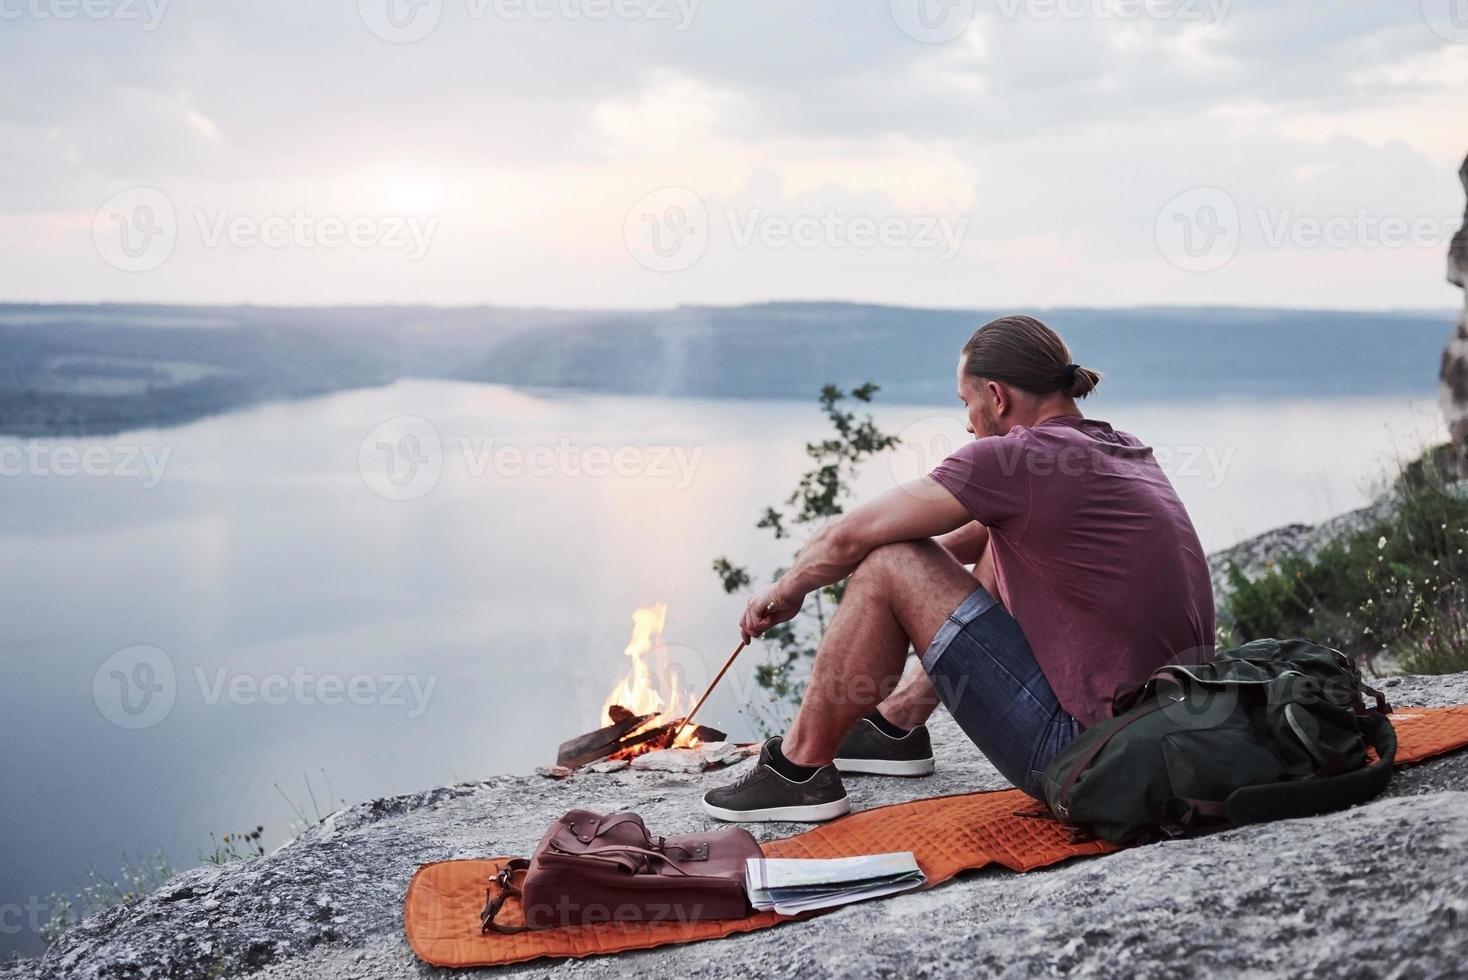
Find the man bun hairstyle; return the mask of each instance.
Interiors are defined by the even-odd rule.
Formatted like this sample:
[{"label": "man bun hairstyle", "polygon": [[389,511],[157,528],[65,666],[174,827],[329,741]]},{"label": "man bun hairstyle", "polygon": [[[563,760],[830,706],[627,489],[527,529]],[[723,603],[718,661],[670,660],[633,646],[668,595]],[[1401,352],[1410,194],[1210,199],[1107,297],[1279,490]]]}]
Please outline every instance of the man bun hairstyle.
[{"label": "man bun hairstyle", "polygon": [[965,376],[1002,382],[1034,395],[1064,394],[1074,398],[1083,398],[1092,392],[1102,378],[1101,373],[1074,363],[1067,345],[1056,332],[1034,317],[1015,315],[995,319],[976,330],[963,348]]}]

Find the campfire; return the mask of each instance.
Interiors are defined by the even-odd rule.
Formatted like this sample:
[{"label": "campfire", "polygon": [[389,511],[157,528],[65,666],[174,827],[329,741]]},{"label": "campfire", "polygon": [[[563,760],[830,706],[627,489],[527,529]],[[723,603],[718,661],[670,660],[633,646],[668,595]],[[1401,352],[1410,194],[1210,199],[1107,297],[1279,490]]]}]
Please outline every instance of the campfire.
[{"label": "campfire", "polygon": [[698,694],[680,689],[662,637],[668,607],[663,602],[633,612],[633,629],[624,653],[630,660],[626,673],[604,700],[601,727],[563,742],[558,753],[557,765],[572,769],[603,761],[629,760],[652,751],[674,748],[696,749],[707,743],[723,743],[724,733],[696,723],[677,733],[686,713],[694,704]]}]

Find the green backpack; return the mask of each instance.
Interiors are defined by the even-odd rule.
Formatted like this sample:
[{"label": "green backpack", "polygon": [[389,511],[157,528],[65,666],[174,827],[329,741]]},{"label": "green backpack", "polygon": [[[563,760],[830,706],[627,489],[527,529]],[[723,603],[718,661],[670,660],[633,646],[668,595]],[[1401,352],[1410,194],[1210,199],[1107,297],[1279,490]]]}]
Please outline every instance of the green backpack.
[{"label": "green backpack", "polygon": [[[1044,773],[1044,795],[1051,816],[1086,833],[1123,845],[1185,835],[1223,826],[1319,814],[1371,800],[1388,785],[1396,749],[1395,731],[1385,716],[1392,710],[1382,695],[1364,684],[1354,661],[1340,652],[1300,639],[1263,639],[1218,654],[1205,665],[1165,665],[1136,690],[1118,697],[1118,715],[1087,729],[1054,758]],[[1367,746],[1374,748],[1378,760],[1368,766]],[[1362,693],[1373,696],[1374,705],[1365,704]]]}]

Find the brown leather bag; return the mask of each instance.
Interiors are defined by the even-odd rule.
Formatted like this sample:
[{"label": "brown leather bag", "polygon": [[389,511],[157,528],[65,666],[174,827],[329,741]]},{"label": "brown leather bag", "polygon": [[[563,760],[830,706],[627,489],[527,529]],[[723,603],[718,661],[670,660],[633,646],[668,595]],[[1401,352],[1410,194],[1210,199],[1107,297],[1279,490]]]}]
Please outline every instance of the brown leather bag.
[{"label": "brown leather bag", "polygon": [[[482,930],[506,933],[609,921],[679,921],[740,918],[751,912],[744,887],[746,859],[763,856],[756,840],[740,827],[669,838],[652,838],[639,815],[630,811],[604,815],[586,810],[572,810],[551,825],[530,859],[516,858],[504,865],[495,880],[499,887],[487,889],[487,902],[481,914]],[[507,900],[518,896],[525,925],[505,925],[495,920]]]}]

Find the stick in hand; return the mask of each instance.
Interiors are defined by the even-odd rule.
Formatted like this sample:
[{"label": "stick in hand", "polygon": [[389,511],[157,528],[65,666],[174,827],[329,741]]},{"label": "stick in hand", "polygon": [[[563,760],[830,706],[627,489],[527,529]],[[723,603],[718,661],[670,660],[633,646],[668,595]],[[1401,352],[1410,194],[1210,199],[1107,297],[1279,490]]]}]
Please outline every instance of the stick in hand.
[{"label": "stick in hand", "polygon": [[[748,639],[743,639],[736,647],[713,680],[690,712],[685,717],[675,731],[671,740],[671,745],[676,745],[678,739],[732,665],[737,657],[748,644]],[[767,607],[766,612],[773,612],[776,604],[772,601]]]}]

